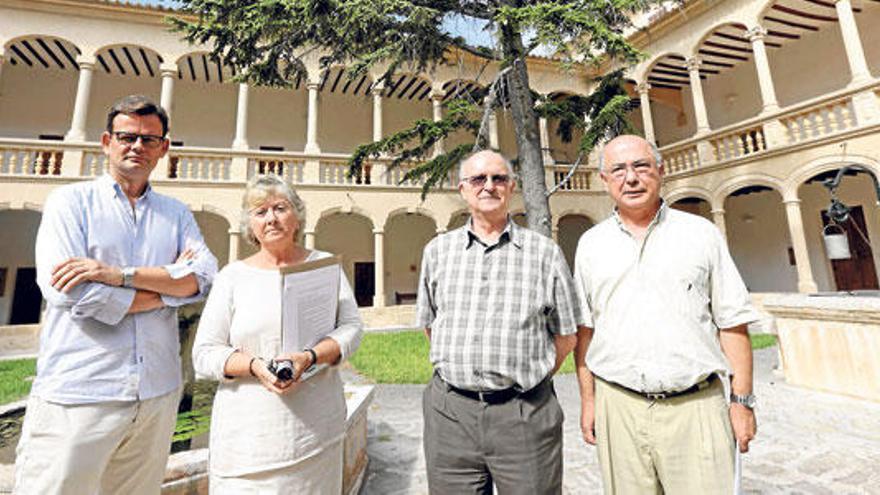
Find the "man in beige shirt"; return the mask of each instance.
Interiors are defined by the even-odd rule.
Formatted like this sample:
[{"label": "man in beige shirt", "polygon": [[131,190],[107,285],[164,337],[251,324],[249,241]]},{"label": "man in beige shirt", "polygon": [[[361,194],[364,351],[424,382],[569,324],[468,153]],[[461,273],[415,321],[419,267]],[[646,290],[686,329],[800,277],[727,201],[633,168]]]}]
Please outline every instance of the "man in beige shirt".
[{"label": "man in beige shirt", "polygon": [[[735,446],[745,453],[756,431],[752,385],[752,354],[746,325],[757,319],[746,289],[728,251],[725,240],[712,223],[700,217],[669,208],[660,197],[663,169],[658,151],[639,136],[621,136],[609,142],[601,154],[600,175],[616,207],[613,216],[585,233],[578,244],[574,277],[587,326],[579,329],[575,355],[582,402],[582,431],[586,442],[597,445],[605,493],[732,493],[734,485]],[[723,381],[731,377],[731,404],[727,402]]]}]

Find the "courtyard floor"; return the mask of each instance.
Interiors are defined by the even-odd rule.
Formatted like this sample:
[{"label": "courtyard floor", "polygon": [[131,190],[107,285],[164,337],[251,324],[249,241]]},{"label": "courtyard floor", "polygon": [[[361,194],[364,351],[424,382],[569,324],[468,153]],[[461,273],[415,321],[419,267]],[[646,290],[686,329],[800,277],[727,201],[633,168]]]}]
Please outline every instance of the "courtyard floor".
[{"label": "courtyard floor", "polygon": [[[880,494],[880,404],[789,386],[773,371],[777,361],[777,347],[755,351],[755,387],[758,398],[758,436],[743,459],[743,485],[746,493],[861,494]],[[370,462],[362,494],[382,495],[427,493],[422,440],[421,385],[379,385],[369,413],[369,435],[368,450]],[[602,493],[595,450],[580,439],[578,391],[574,375],[556,377],[557,393],[566,415],[564,430],[564,493],[575,494]]]}]

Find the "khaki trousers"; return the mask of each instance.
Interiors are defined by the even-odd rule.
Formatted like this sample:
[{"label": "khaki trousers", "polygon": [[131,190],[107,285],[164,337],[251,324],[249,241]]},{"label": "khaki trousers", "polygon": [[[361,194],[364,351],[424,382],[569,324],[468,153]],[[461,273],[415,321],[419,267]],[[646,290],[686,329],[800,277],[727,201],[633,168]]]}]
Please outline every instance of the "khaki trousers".
[{"label": "khaki trousers", "polygon": [[694,393],[669,399],[652,401],[597,378],[596,383],[596,431],[598,452],[605,494],[732,494],[734,484],[734,439],[722,382],[716,379],[709,387]]},{"label": "khaki trousers", "polygon": [[179,390],[153,399],[131,402],[116,402],[76,405],[63,405],[47,402],[33,395],[29,400],[22,429],[22,435],[16,450],[15,485],[13,492],[20,495],[33,494],[95,494],[154,495],[159,493],[170,450],[170,444],[176,421]]}]

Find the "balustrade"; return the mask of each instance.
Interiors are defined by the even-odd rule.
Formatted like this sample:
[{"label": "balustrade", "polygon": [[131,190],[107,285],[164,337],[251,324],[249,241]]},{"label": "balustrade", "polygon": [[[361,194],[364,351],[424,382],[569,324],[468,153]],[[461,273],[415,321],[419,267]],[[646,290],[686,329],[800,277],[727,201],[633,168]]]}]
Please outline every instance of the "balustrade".
[{"label": "balustrade", "polygon": [[739,130],[710,139],[716,162],[724,161],[738,158],[758,152],[765,151],[767,147],[764,133],[763,126],[755,127]]},{"label": "balustrade", "polygon": [[794,144],[851,129],[857,126],[852,104],[851,97],[823,104],[791,115],[782,117],[780,121],[786,130],[786,144]]},{"label": "balustrade", "polygon": [[0,174],[5,175],[30,176],[61,176],[62,166],[64,154],[63,150],[26,146],[12,146],[0,145]]},{"label": "balustrade", "polygon": [[663,150],[661,154],[663,159],[664,170],[668,174],[678,173],[696,169],[700,167],[700,160],[696,145],[688,145],[682,147]]},{"label": "balustrade", "polygon": [[303,173],[305,162],[303,159],[279,156],[261,156],[249,158],[247,177],[249,179],[255,175],[265,175],[269,174],[281,176],[285,181],[292,183],[299,184],[303,183]]},{"label": "balustrade", "polygon": [[[580,166],[558,190],[563,191],[585,191],[590,190],[591,178],[591,172]],[[570,170],[570,166],[554,166],[553,173],[554,185],[558,185],[564,181]]]},{"label": "balustrade", "polygon": [[167,178],[175,180],[207,181],[214,182],[225,182],[230,180],[231,156],[211,155],[181,151],[174,151],[169,155]]}]

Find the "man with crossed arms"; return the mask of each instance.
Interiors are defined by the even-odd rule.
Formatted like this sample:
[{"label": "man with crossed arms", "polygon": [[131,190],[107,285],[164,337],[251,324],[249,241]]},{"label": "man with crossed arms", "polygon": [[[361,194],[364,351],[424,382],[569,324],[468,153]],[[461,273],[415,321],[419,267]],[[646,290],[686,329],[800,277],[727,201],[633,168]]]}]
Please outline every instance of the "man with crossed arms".
[{"label": "man with crossed arms", "polygon": [[[616,207],[613,216],[586,232],[579,242],[575,260],[575,279],[587,327],[579,329],[575,356],[582,401],[581,427],[587,443],[597,444],[605,494],[731,494],[734,486],[735,441],[744,453],[756,431],[752,385],[752,354],[746,325],[757,319],[746,289],[728,251],[724,237],[712,223],[700,217],[672,209],[659,197],[663,171],[658,150],[638,136],[620,136],[607,144],[601,154],[600,175]],[[731,405],[727,403],[722,380],[731,376]]]},{"label": "man with crossed arms", "polygon": [[41,335],[37,370],[17,450],[15,494],[157,494],[162,482],[175,423],[181,380],[177,307],[203,298],[217,269],[216,258],[208,251],[190,210],[181,202],[153,191],[147,179],[168,148],[168,116],[162,108],[144,96],[128,96],[112,106],[101,141],[108,163],[108,174],[97,179],[58,187],[47,199],[36,241],[37,280],[47,304]]}]

